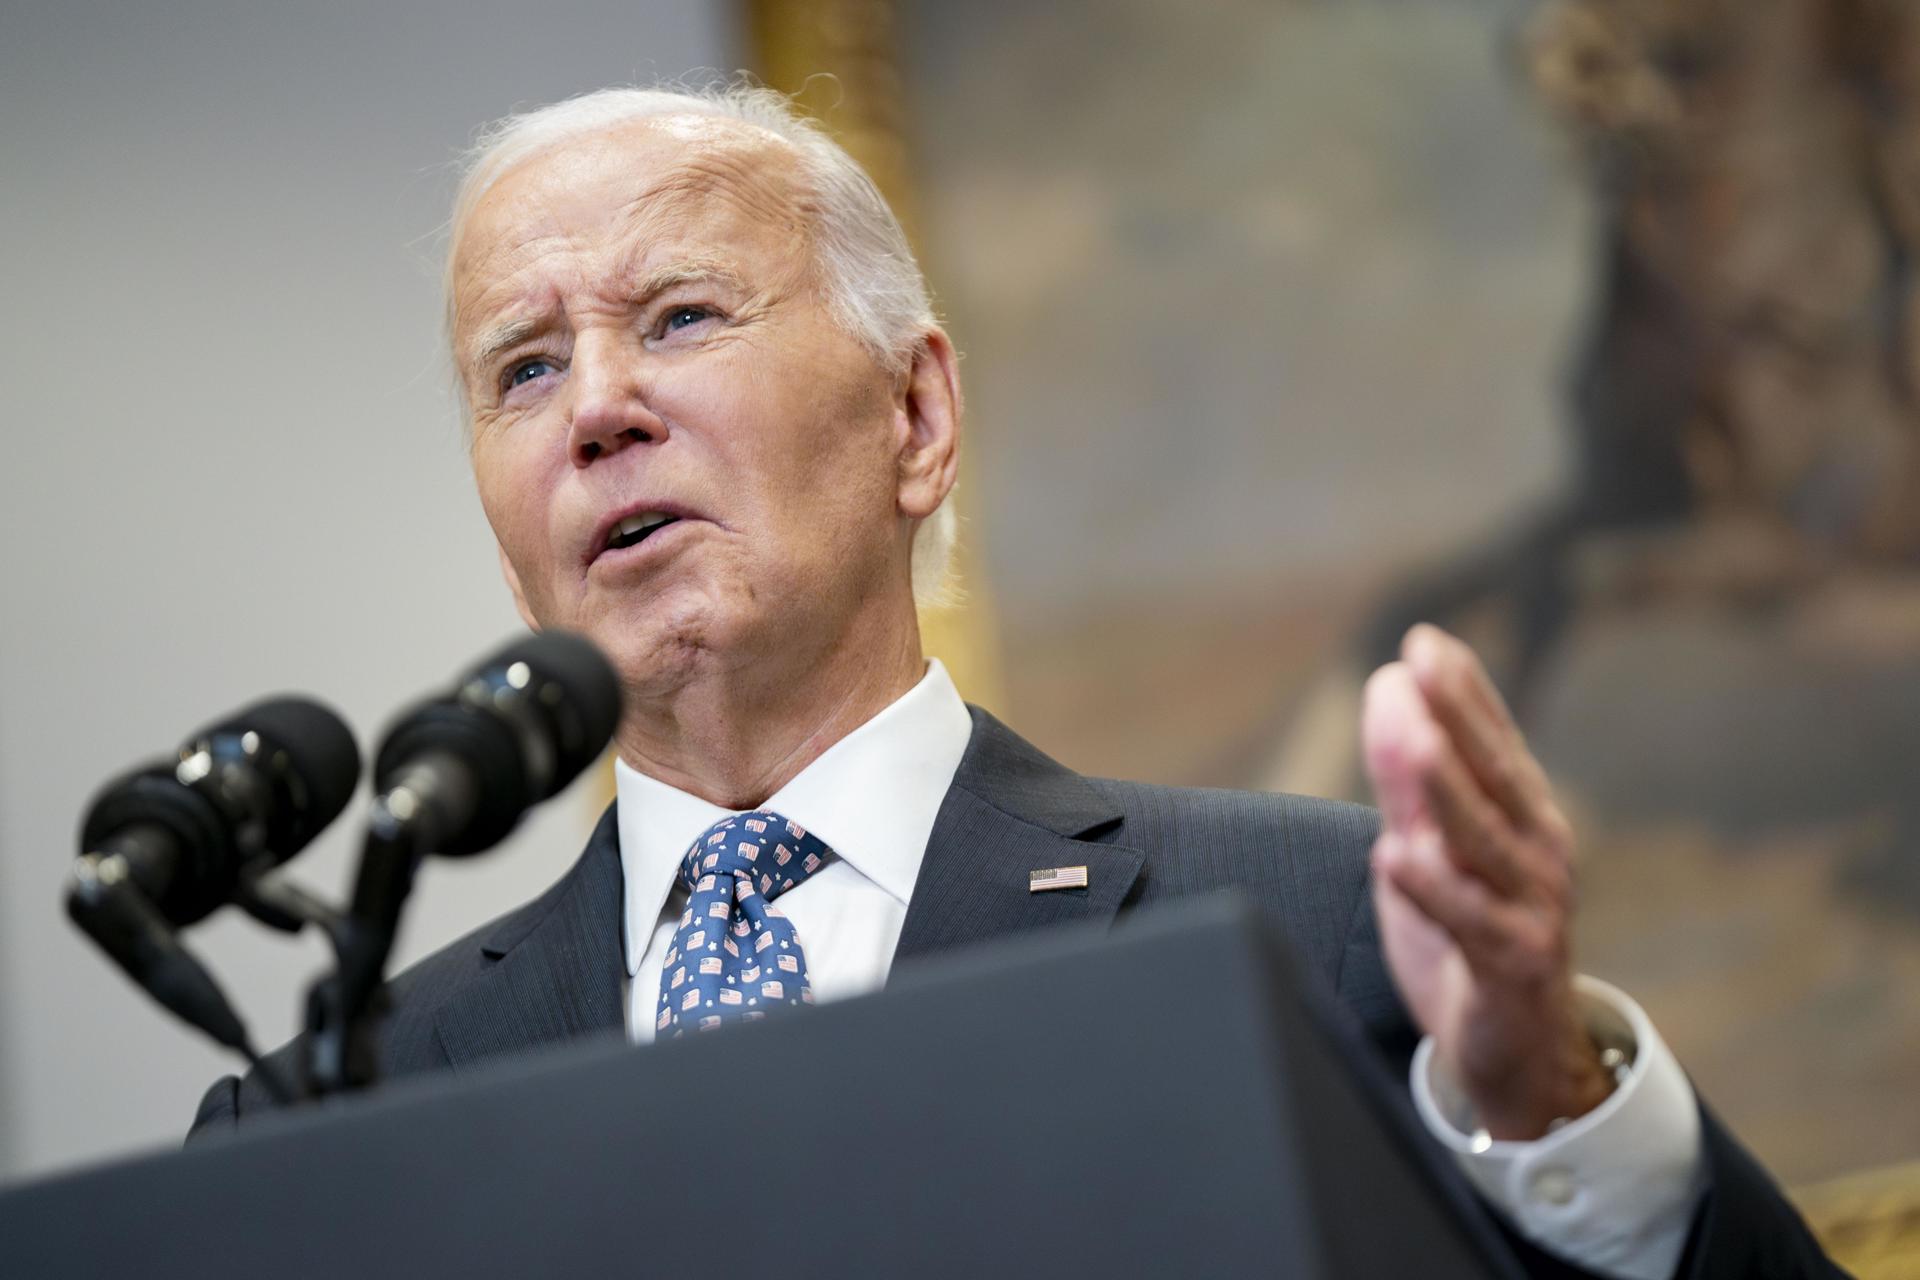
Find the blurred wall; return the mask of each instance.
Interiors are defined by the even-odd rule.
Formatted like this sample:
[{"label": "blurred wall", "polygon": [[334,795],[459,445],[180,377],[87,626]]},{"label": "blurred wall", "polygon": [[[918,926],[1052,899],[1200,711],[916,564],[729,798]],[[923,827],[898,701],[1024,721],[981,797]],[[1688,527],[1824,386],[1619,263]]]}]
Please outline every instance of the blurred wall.
[{"label": "blurred wall", "polygon": [[1502,0],[1197,0],[1173,10],[1152,0],[958,6],[902,0],[907,88],[932,279],[966,361],[969,445],[979,482],[975,532],[1002,608],[1009,698],[1025,731],[1081,769],[1176,782],[1252,785],[1277,720],[1385,581],[1443,548],[1484,536],[1559,486],[1568,461],[1556,383],[1583,309],[1590,224],[1577,168],[1503,64],[1501,30],[1521,6]]},{"label": "blurred wall", "polygon": [[[0,282],[0,347],[15,378],[0,431],[0,1087],[0,1180],[180,1138],[202,1090],[230,1061],[154,1009],[67,925],[58,905],[79,814],[93,785],[223,711],[272,690],[308,690],[336,703],[369,746],[392,710],[518,628],[469,479],[439,340],[437,236],[453,181],[449,161],[478,125],[510,110],[611,83],[740,64],[731,6],[656,0],[557,0],[538,6],[424,0],[293,5],[184,0],[143,5],[70,0],[0,10]],[[586,797],[570,792],[506,847],[467,866],[431,866],[417,889],[400,960],[412,959],[537,891],[568,866],[591,819]],[[316,941],[286,941],[225,912],[194,933],[265,1045],[294,1031],[301,991],[326,958]],[[344,820],[294,867],[307,882],[336,892],[350,869],[352,820]]]}]

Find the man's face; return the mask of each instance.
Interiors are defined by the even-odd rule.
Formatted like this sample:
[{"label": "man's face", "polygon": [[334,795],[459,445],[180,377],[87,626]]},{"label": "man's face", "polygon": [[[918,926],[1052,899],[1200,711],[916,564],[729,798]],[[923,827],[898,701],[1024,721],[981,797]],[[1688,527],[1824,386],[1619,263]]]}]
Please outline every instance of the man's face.
[{"label": "man's face", "polygon": [[672,116],[579,139],[511,169],[471,214],[453,266],[455,355],[472,407],[472,459],[481,499],[524,610],[536,624],[584,630],[610,654],[636,693],[666,694],[707,668],[743,666],[775,652],[800,660],[848,642],[876,593],[911,593],[896,460],[909,430],[904,385],[829,317],[817,282],[808,218],[794,198],[795,157],[778,141],[718,120]]}]

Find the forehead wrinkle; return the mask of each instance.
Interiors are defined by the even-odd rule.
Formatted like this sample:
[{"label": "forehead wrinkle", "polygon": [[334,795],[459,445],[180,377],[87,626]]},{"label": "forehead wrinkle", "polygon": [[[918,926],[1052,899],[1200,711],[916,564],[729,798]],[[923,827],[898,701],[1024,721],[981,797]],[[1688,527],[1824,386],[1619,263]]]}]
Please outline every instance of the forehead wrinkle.
[{"label": "forehead wrinkle", "polygon": [[[716,282],[738,291],[745,291],[747,286],[740,274],[724,258],[709,254],[698,254],[660,265],[645,272],[630,290],[631,301],[641,304],[677,285]],[[500,354],[540,332],[547,322],[540,316],[520,316],[494,324],[477,334],[468,347],[467,361],[471,367],[483,367]]]},{"label": "forehead wrinkle", "polygon": [[[609,210],[639,233],[643,245],[676,222],[694,231],[712,223],[704,207],[714,203],[729,207],[751,224],[780,226],[811,243],[813,218],[811,195],[796,178],[798,163],[785,140],[758,130],[702,130],[644,189]],[[680,283],[711,278],[743,290],[748,287],[735,268],[718,255],[695,253],[649,272],[625,292],[632,298],[647,297]],[[565,230],[548,230],[515,244],[494,244],[481,257],[495,262],[466,262],[462,275],[483,274],[496,263],[505,268],[490,287],[455,313],[456,328],[466,312],[491,310],[484,296],[510,284],[518,263],[539,256],[539,251],[554,240],[572,239]],[[469,360],[476,367],[543,327],[544,317],[524,317],[499,322],[482,331],[468,346]]]},{"label": "forehead wrinkle", "polygon": [[698,217],[699,205],[711,199],[731,206],[755,224],[779,225],[799,234],[811,233],[811,206],[795,176],[795,160],[761,139],[743,136],[726,138],[726,145],[711,145],[689,151],[625,205],[624,211],[637,218],[681,215]]},{"label": "forehead wrinkle", "polygon": [[[547,232],[515,243],[490,245],[477,262],[464,255],[456,267],[452,327],[455,335],[467,324],[501,311],[526,312],[526,301],[532,296],[522,275],[524,266],[537,260],[544,248],[567,238],[562,234]],[[470,361],[477,363],[527,335],[522,332],[511,338],[505,336],[509,330],[520,330],[538,324],[537,317],[523,315],[489,324],[464,347]],[[473,295],[474,277],[492,275]]]},{"label": "forehead wrinkle", "polygon": [[468,368],[480,367],[511,346],[533,336],[546,327],[560,302],[552,281],[527,282],[514,272],[494,281],[458,310],[456,325],[497,317],[482,327],[463,348]]}]

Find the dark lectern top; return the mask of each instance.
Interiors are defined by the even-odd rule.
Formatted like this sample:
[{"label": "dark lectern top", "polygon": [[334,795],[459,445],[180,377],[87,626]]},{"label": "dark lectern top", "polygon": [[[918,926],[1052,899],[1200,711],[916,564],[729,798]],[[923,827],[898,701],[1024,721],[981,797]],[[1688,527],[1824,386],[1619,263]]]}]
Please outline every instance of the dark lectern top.
[{"label": "dark lectern top", "polygon": [[[885,993],[640,1050],[599,1041],[466,1075],[419,1078],[341,1105],[265,1118],[231,1138],[68,1176],[0,1195],[0,1272],[9,1276],[354,1277],[660,1275],[802,1277],[1476,1277],[1510,1274],[1502,1246],[1442,1155],[1413,1125],[1401,1081],[1383,1080],[1368,1048],[1317,995],[1302,990],[1283,949],[1238,900],[1214,898],[1136,917],[1110,932],[1067,931],[960,954],[900,975]],[[773,1193],[743,1203],[742,1186]]]}]

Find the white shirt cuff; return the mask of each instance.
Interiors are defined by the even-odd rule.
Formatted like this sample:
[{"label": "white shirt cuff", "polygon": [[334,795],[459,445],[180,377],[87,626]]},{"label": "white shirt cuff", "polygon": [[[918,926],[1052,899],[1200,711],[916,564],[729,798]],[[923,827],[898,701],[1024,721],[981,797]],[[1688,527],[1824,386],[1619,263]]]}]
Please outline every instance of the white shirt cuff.
[{"label": "white shirt cuff", "polygon": [[1423,1038],[1413,1060],[1410,1085],[1416,1107],[1433,1136],[1451,1151],[1468,1179],[1527,1239],[1570,1263],[1625,1280],[1669,1280],[1676,1268],[1706,1179],[1696,1098],[1678,1063],[1641,1008],[1625,994],[1603,982],[1582,976],[1574,979],[1584,1018],[1601,1041],[1627,1040],[1635,1046],[1629,1077],[1596,1109],[1533,1142],[1475,1140],[1476,1119],[1461,1090],[1436,1066],[1432,1037]]}]

